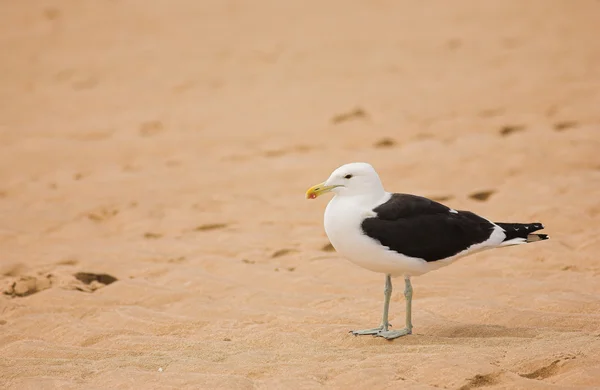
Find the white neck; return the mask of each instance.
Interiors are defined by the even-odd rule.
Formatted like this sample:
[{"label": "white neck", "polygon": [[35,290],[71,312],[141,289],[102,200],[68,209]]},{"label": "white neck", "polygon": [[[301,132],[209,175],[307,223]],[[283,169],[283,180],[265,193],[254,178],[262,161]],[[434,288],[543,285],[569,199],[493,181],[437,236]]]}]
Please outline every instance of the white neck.
[{"label": "white neck", "polygon": [[371,191],[367,193],[335,195],[331,201],[335,200],[337,202],[350,202],[356,204],[364,205],[370,208],[385,202],[391,197],[391,194],[387,192],[382,188],[375,191]]}]

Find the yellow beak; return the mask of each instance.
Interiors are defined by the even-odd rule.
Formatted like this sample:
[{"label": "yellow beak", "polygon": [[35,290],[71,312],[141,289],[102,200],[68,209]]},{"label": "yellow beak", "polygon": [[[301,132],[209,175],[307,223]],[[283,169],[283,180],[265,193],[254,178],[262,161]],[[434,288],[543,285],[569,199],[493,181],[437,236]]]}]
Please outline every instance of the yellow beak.
[{"label": "yellow beak", "polygon": [[306,193],[306,198],[309,199],[314,199],[318,197],[319,196],[331,191],[333,189],[339,186],[336,185],[330,186],[325,185],[325,183],[321,183],[316,185],[315,185],[308,189]]}]

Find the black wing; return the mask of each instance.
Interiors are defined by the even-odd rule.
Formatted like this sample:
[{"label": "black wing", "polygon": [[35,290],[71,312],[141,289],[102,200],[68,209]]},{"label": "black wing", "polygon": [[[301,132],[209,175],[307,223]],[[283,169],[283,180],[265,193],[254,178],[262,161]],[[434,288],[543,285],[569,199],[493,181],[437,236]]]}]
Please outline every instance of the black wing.
[{"label": "black wing", "polygon": [[494,228],[493,224],[471,212],[465,211],[454,212],[446,206],[426,198],[407,194],[393,194],[389,201],[377,207],[373,210],[378,216],[365,219],[362,223],[362,229],[365,234],[392,250],[404,255],[423,259],[429,262],[448,258],[466,249],[472,245],[483,242],[489,238]]}]

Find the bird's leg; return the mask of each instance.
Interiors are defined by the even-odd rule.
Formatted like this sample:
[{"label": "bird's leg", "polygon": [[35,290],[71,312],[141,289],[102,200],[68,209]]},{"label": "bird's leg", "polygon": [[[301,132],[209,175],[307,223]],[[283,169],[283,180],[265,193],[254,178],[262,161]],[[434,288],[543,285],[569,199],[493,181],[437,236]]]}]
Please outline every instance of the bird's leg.
[{"label": "bird's leg", "polygon": [[388,321],[389,304],[390,302],[392,290],[391,275],[386,275],[386,279],[384,291],[384,304],[382,322],[380,326],[376,328],[361,330],[352,331],[350,332],[356,336],[359,335],[377,335],[383,331],[388,331],[390,325]]},{"label": "bird's leg", "polygon": [[406,321],[405,325],[409,333],[412,333],[412,327],[413,329],[412,320],[412,300],[413,290],[409,275],[405,279],[405,289],[404,293],[406,302]]},{"label": "bird's leg", "polygon": [[392,292],[392,288],[391,275],[387,273],[384,291],[384,304],[382,320],[381,326],[383,331],[387,331],[390,325],[388,320],[389,306]]},{"label": "bird's leg", "polygon": [[[404,292],[406,303],[406,323],[405,328],[397,331],[393,331],[385,329],[383,329],[375,335],[389,340],[397,338],[402,336],[412,334],[412,321],[411,317],[412,301],[412,287],[410,277],[406,275],[405,280],[405,288]],[[387,314],[384,310],[384,319],[388,320],[387,319]]]}]

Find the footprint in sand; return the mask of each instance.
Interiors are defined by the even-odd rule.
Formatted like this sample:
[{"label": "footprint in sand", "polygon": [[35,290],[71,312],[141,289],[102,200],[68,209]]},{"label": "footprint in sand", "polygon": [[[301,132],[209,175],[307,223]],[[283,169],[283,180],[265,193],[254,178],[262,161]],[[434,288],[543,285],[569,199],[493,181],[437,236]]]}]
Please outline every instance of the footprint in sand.
[{"label": "footprint in sand", "polygon": [[443,202],[448,201],[454,198],[454,196],[452,195],[440,195],[438,196],[433,196],[429,197],[430,199],[435,201],[438,202]]},{"label": "footprint in sand", "polygon": [[576,357],[571,355],[567,355],[555,360],[550,363],[539,368],[529,373],[519,374],[522,377],[529,379],[534,379],[541,380],[546,379],[552,376],[557,374],[564,361],[575,359]]},{"label": "footprint in sand", "polygon": [[215,230],[222,229],[226,228],[228,225],[224,223],[208,223],[210,224],[206,224],[200,225],[193,229],[193,230],[198,232],[202,231],[202,232]]},{"label": "footprint in sand", "polygon": [[29,276],[24,276],[20,277],[11,284],[9,286],[3,293],[6,295],[13,297],[25,297],[50,288],[52,287],[52,280],[53,278],[51,274],[47,274],[47,275],[39,277]]},{"label": "footprint in sand", "polygon": [[335,115],[330,121],[334,124],[339,124],[350,121],[355,120],[363,120],[368,119],[369,115],[364,109],[358,107],[354,109],[347,112]]},{"label": "footprint in sand", "polygon": [[391,138],[387,137],[385,137],[376,142],[374,145],[375,148],[390,148],[396,145],[396,141]]},{"label": "footprint in sand", "polygon": [[94,211],[88,213],[87,216],[89,219],[95,222],[101,222],[109,219],[115,216],[119,213],[119,210],[115,208],[109,207],[102,207]]},{"label": "footprint in sand", "polygon": [[504,137],[512,134],[525,131],[526,127],[523,125],[505,125],[499,131],[500,135]]},{"label": "footprint in sand", "polygon": [[492,373],[490,374],[486,374],[484,375],[478,374],[473,377],[469,379],[465,385],[459,388],[459,390],[468,390],[476,388],[491,386],[499,383],[498,377],[498,373]]},{"label": "footprint in sand", "polygon": [[485,191],[481,191],[475,192],[469,195],[469,198],[479,201],[485,201],[489,199],[495,192],[494,190],[483,190]]},{"label": "footprint in sand", "polygon": [[104,287],[113,283],[119,279],[111,275],[107,274],[99,274],[84,272],[78,272],[73,275],[77,281],[82,283],[73,284],[72,287],[77,290],[84,292],[93,292],[100,288]]},{"label": "footprint in sand", "polygon": [[574,128],[578,126],[578,122],[574,121],[562,121],[554,124],[554,129],[557,131],[564,131],[568,129]]},{"label": "footprint in sand", "polygon": [[298,252],[296,251],[297,250],[284,248],[276,251],[271,255],[272,258],[276,258],[279,257],[284,256],[291,253]]}]

